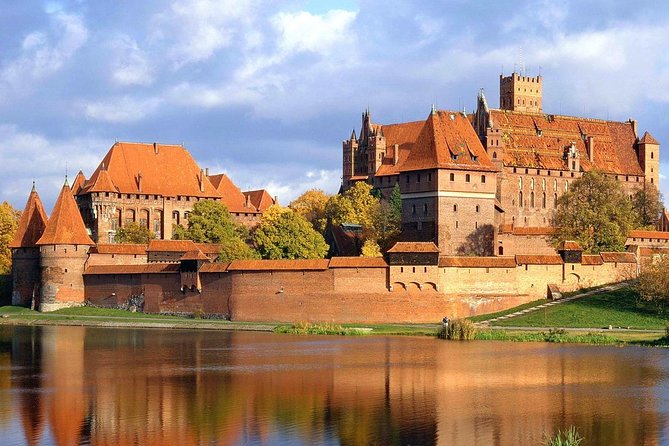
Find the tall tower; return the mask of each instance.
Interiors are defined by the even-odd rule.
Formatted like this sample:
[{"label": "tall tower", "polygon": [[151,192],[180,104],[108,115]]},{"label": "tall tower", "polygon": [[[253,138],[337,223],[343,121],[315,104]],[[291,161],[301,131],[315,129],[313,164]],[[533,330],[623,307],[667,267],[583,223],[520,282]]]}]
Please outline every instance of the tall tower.
[{"label": "tall tower", "polygon": [[542,77],[539,75],[535,77],[524,76],[514,72],[509,76],[500,75],[500,109],[533,113],[542,113]]},{"label": "tall tower", "polygon": [[41,277],[40,264],[40,251],[36,243],[44,232],[47,222],[47,217],[34,184],[23,212],[13,241],[9,246],[12,251],[12,278],[13,284],[12,305],[28,307],[35,307],[39,305],[39,298]]},{"label": "tall tower", "polygon": [[638,141],[637,146],[639,161],[641,166],[644,171],[645,179],[646,184],[650,184],[655,186],[655,188],[659,188],[659,166],[660,144],[649,132],[645,132],[642,138]]},{"label": "tall tower", "polygon": [[69,186],[66,180],[42,235],[36,243],[40,248],[41,270],[41,289],[39,311],[51,311],[66,307],[84,305],[84,288],[83,275],[89,249],[94,244],[87,232],[82,218]]}]

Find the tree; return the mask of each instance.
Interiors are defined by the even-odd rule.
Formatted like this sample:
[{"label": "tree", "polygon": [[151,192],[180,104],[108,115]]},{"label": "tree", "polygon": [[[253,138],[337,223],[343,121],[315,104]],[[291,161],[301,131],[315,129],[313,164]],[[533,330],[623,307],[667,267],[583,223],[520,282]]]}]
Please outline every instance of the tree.
[{"label": "tree", "polygon": [[669,256],[665,255],[651,264],[646,266],[639,276],[636,288],[643,300],[654,303],[660,310],[669,302]]},{"label": "tree", "polygon": [[218,201],[208,200],[201,200],[194,204],[188,220],[188,229],[179,225],[175,227],[174,239],[185,240],[191,240],[198,243],[214,243],[223,245],[217,261],[231,261],[237,259],[246,259],[259,258],[258,253],[246,242],[249,238],[249,233],[247,228],[235,222],[224,204]]},{"label": "tree", "polygon": [[382,257],[381,249],[378,243],[372,240],[366,240],[363,245],[361,252],[361,257]]},{"label": "tree", "polygon": [[372,187],[365,182],[358,182],[343,194],[331,197],[326,206],[326,216],[336,225],[344,223],[362,224],[365,238],[375,241],[382,247],[386,247],[396,239],[401,229],[401,199],[399,186],[395,186],[388,201],[382,201],[374,195]]},{"label": "tree", "polygon": [[118,229],[115,236],[116,243],[125,244],[148,244],[151,239],[155,239],[155,234],[146,227],[142,226],[135,222],[132,222]]},{"label": "tree", "polygon": [[619,182],[612,178],[598,171],[593,170],[585,173],[582,177],[573,182],[569,190],[558,199],[558,205],[553,220],[553,224],[556,228],[551,240],[555,246],[566,240],[574,240],[578,242],[586,253],[598,253],[604,251],[620,251],[624,250],[626,238],[630,230],[634,227],[635,217],[631,202],[626,196]]},{"label": "tree", "polygon": [[13,241],[20,217],[21,212],[16,210],[6,201],[0,204],[0,274],[7,274],[11,272],[11,265],[12,261],[11,254],[11,250],[9,246]]},{"label": "tree", "polygon": [[653,184],[646,184],[643,188],[636,192],[632,198],[632,205],[637,218],[637,227],[648,229],[655,229],[658,223],[661,212],[663,208],[663,196]]},{"label": "tree", "polygon": [[319,189],[312,189],[305,192],[289,204],[289,208],[303,217],[312,224],[315,229],[322,234],[325,232],[327,221],[325,209],[329,196]]},{"label": "tree", "polygon": [[253,233],[253,240],[263,259],[289,259],[312,258],[323,258],[329,249],[322,235],[315,230],[308,221],[294,211],[274,205],[269,208],[263,216],[260,224]]}]

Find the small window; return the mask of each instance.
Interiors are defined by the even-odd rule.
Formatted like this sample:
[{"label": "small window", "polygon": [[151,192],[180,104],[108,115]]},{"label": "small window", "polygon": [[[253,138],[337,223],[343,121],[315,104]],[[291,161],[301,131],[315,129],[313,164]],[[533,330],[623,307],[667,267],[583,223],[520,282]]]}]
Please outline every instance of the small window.
[{"label": "small window", "polygon": [[457,212],[457,204],[454,204],[453,207],[453,211],[456,212]]},{"label": "small window", "polygon": [[428,182],[431,182],[432,181],[432,177],[431,173],[428,173]]},{"label": "small window", "polygon": [[485,184],[486,183],[486,179],[485,175],[481,175],[481,183]]},{"label": "small window", "polygon": [[412,214],[416,214],[416,205],[414,205],[416,204],[412,205]]},{"label": "small window", "polygon": [[428,213],[428,206],[426,202],[423,207],[424,216],[425,215],[429,214]]},{"label": "small window", "polygon": [[649,153],[651,154],[651,159],[654,159],[654,152]]},{"label": "small window", "polygon": [[466,182],[470,182],[470,174],[466,174],[465,179]]},{"label": "small window", "polygon": [[406,184],[409,184],[410,180],[410,175],[407,175],[406,178]]},{"label": "small window", "polygon": [[454,173],[450,173],[450,181],[454,181],[455,180],[455,176]]},{"label": "small window", "polygon": [[457,220],[455,223],[455,228],[457,229],[459,227],[459,223]]},{"label": "small window", "polygon": [[496,152],[493,152],[493,154],[492,158],[495,159],[497,158],[497,156]]},{"label": "small window", "polygon": [[417,175],[417,178],[416,182],[419,183],[421,182],[421,175],[419,172]]},{"label": "small window", "polygon": [[478,213],[480,210],[480,206],[478,205],[475,206],[475,211]]}]

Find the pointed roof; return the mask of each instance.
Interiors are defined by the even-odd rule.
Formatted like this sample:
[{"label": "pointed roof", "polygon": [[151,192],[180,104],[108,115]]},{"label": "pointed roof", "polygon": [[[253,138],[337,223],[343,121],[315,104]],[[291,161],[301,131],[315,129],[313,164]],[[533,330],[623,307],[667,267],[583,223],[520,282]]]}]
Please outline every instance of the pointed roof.
[{"label": "pointed roof", "polygon": [[74,195],[77,195],[86,181],[86,180],[85,176],[81,170],[80,170],[75,177],[71,189]]},{"label": "pointed roof", "polygon": [[[79,194],[91,193],[94,187],[100,188],[104,191],[115,191],[126,194],[153,194],[165,196],[193,196],[205,198],[221,198],[219,194],[188,151],[182,145],[173,145],[145,143],[117,142],[110,149],[91,177],[84,185]],[[139,179],[140,172],[142,177],[140,192]],[[104,178],[98,179],[102,176],[109,175],[109,181]],[[116,189],[109,190],[112,185]]]},{"label": "pointed roof", "polygon": [[36,246],[36,243],[42,235],[47,225],[47,217],[41,201],[33,183],[33,188],[30,193],[25,207],[20,219],[16,233],[12,242],[9,246],[11,248],[32,247]]},{"label": "pointed roof", "polygon": [[221,199],[228,209],[229,212],[236,213],[256,213],[259,211],[252,204],[246,205],[246,197],[241,191],[226,174],[218,174],[216,175],[208,176],[209,182],[215,187],[217,192],[221,195]]},{"label": "pointed roof", "polygon": [[265,211],[272,205],[276,204],[274,199],[271,196],[265,189],[258,190],[248,191],[243,192],[244,196],[248,198],[251,204],[261,212]]},{"label": "pointed roof", "polygon": [[66,181],[62,188],[42,236],[36,243],[38,245],[56,245],[60,244],[81,245],[87,245],[94,246],[93,242],[87,233],[85,226],[77,205],[72,194],[72,192]]},{"label": "pointed roof", "polygon": [[406,160],[400,167],[399,171],[405,171],[440,168],[482,171],[494,171],[498,170],[489,158],[468,119],[459,112],[438,111],[430,113]]},{"label": "pointed roof", "polygon": [[644,144],[653,144],[658,145],[660,144],[647,130],[639,141],[639,143]]},{"label": "pointed roof", "polygon": [[[97,172],[97,175],[88,182],[86,188],[85,193],[98,192],[119,192],[119,189],[115,185],[106,169],[104,169]],[[73,192],[75,189],[73,185]]]},{"label": "pointed roof", "polygon": [[185,253],[181,256],[179,260],[181,261],[188,260],[192,260],[205,261],[209,262],[210,260],[201,250],[197,249],[196,250],[192,250]]}]

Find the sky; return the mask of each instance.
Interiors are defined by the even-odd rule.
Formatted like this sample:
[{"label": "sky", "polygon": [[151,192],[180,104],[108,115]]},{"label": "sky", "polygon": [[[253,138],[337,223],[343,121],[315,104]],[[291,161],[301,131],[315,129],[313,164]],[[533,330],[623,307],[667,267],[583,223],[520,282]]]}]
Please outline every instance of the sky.
[{"label": "sky", "polygon": [[669,53],[669,3],[653,1],[467,1],[420,1],[371,0],[317,1],[209,0],[23,1],[0,0],[0,198],[22,210],[34,179],[48,213],[68,171],[70,179],[81,169],[88,178],[115,141],[183,143],[199,164],[214,173],[226,172],[241,189],[267,188],[284,205],[309,188],[320,188],[331,194],[339,190],[343,140],[360,127],[361,112],[369,107],[373,121],[384,124],[425,119],[434,103],[439,109],[473,111],[478,90],[483,87],[490,106],[498,107],[499,74],[523,69],[527,75],[543,75],[543,112],[615,120],[638,119],[640,134],[647,130],[667,147],[661,155],[661,189],[669,203]]}]

